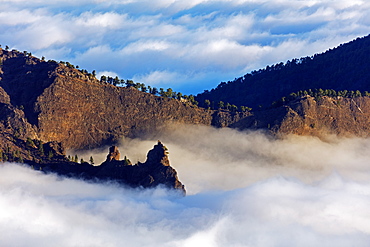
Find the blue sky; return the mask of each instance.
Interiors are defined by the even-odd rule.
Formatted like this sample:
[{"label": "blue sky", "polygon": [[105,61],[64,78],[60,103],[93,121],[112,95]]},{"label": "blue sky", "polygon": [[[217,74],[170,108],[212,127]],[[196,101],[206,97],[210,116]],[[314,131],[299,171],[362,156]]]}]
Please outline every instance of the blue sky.
[{"label": "blue sky", "polygon": [[269,1],[257,0],[183,0],[115,0],[111,1],[99,0],[56,0],[52,1],[40,0],[29,1],[21,0],[0,0],[0,43],[22,51],[26,50],[39,57],[44,56],[48,59],[68,61],[90,71],[96,70],[98,75],[104,74],[145,83],[149,85],[173,89],[188,94],[194,94],[216,86],[219,82],[232,80],[253,70],[293,58],[319,53],[360,36],[364,36],[370,33],[370,3],[359,0],[343,1],[324,0],[320,1],[276,0]]}]

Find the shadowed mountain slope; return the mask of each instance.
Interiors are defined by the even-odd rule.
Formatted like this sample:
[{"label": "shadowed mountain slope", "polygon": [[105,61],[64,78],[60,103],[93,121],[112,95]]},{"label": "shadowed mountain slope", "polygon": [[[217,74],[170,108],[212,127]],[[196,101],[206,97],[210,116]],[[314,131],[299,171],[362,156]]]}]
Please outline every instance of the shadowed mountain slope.
[{"label": "shadowed mountain slope", "polygon": [[215,105],[220,101],[227,102],[239,106],[246,106],[255,109],[270,107],[273,102],[297,92],[301,90],[318,89],[333,89],[337,91],[346,90],[370,91],[370,35],[341,45],[334,49],[330,49],[324,53],[298,59],[293,59],[285,63],[276,64],[245,75],[232,81],[220,83],[216,88],[197,95],[196,100],[199,101],[200,105],[204,105],[205,100],[208,100]]}]

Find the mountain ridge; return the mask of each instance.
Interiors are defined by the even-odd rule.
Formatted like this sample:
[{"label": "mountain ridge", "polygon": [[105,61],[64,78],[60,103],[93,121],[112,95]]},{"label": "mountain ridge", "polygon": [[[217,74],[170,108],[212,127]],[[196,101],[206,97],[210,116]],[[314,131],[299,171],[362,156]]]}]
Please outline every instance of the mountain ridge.
[{"label": "mountain ridge", "polygon": [[[247,113],[237,113],[224,112],[220,115],[215,111],[197,107],[187,102],[169,98],[156,96],[148,93],[142,92],[132,87],[119,87],[106,83],[102,83],[93,76],[54,61],[43,61],[16,51],[5,51],[0,49],[0,56],[2,60],[2,73],[0,73],[0,85],[10,98],[10,103],[22,109],[28,121],[38,134],[38,138],[46,142],[51,141],[63,142],[66,148],[80,149],[97,147],[117,142],[123,137],[136,137],[148,132],[152,132],[168,123],[202,124],[209,125],[213,123],[221,127],[239,116],[243,116]],[[217,121],[223,116],[225,120]]]},{"label": "mountain ridge", "polygon": [[370,35],[340,45],[334,49],[330,49],[323,53],[296,59],[289,60],[285,63],[281,63],[270,65],[263,69],[249,73],[232,81],[227,82],[222,82],[215,88],[199,94],[194,98],[204,107],[207,99],[215,105],[220,101],[238,106],[245,106],[250,107],[256,110],[270,107],[273,102],[283,97],[288,97],[290,93],[294,93],[301,90],[318,89],[349,90],[370,91],[370,74],[367,66],[370,64]]}]

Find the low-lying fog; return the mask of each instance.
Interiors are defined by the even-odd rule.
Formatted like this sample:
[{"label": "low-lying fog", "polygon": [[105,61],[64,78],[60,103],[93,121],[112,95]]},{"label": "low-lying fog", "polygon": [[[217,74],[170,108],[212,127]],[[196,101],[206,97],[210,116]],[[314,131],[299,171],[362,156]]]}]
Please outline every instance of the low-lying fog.
[{"label": "low-lying fog", "polygon": [[[133,163],[145,161],[147,151],[160,139],[169,148],[171,165],[175,168],[188,193],[187,197],[180,197],[164,189],[136,190],[124,188],[111,184],[93,184],[71,179],[64,179],[51,175],[45,175],[27,168],[13,164],[0,165],[0,246],[209,246],[368,246],[370,239],[370,139],[327,137],[325,141],[311,137],[291,136],[277,140],[258,132],[240,132],[229,129],[217,129],[199,126],[175,126],[148,140],[125,139],[120,146],[121,158],[126,155]],[[96,164],[104,161],[108,148],[101,152],[77,154],[87,160],[92,154]]]}]

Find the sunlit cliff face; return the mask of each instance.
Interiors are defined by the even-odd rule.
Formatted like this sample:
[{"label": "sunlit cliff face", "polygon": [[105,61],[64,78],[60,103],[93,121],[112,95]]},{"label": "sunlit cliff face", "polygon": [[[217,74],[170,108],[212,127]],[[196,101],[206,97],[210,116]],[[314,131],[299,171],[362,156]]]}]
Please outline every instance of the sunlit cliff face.
[{"label": "sunlit cliff face", "polygon": [[[369,139],[341,139],[329,136],[324,142],[316,138],[292,136],[276,140],[256,132],[244,133],[233,130],[202,127],[178,127],[156,136],[168,147],[171,164],[177,171],[188,192],[188,197],[179,197],[161,188],[149,190],[129,189],[112,184],[95,184],[77,180],[59,178],[13,164],[0,165],[0,245],[9,246],[161,246],[367,246],[370,239],[370,216],[368,206],[370,202],[370,192]],[[125,140],[120,147],[121,154],[129,157],[133,162],[145,160],[146,151],[153,145],[153,140]],[[94,158],[98,164],[99,155]]]}]

